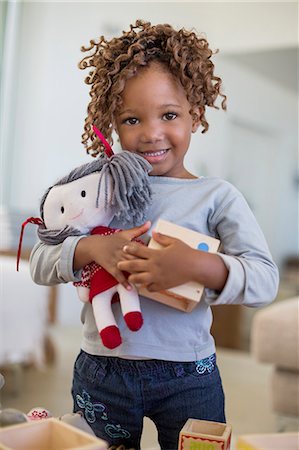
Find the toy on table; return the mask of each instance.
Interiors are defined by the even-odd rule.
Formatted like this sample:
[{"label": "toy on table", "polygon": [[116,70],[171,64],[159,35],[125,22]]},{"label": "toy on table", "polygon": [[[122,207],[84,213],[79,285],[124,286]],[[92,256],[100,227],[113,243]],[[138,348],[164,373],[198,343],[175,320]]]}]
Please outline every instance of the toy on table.
[{"label": "toy on table", "polygon": [[[97,438],[81,412],[71,413],[67,413],[56,419],[53,418],[51,412],[43,407],[33,407],[27,414],[17,409],[11,408],[6,408],[2,409],[0,404],[0,449],[5,450],[37,448],[45,450],[50,449],[60,450],[68,448],[80,450],[107,450],[108,447],[106,442]],[[5,383],[3,375],[0,372],[0,391]]]},{"label": "toy on table", "polygon": [[[22,422],[27,422],[27,416],[21,411],[17,409],[13,408],[6,408],[2,409],[2,406],[0,402],[0,428],[1,428],[15,424],[24,423]],[[1,390],[5,384],[5,380],[4,376],[0,373],[0,392]],[[0,394],[0,398],[1,400],[1,396]]]},{"label": "toy on table", "polygon": [[0,428],[2,428],[13,425],[28,422],[28,418],[26,414],[19,410],[14,408],[5,408],[0,410]]},{"label": "toy on table", "polygon": [[[189,282],[184,284],[167,290],[156,292],[150,292],[143,286],[139,288],[140,294],[167,305],[186,312],[191,312],[199,302],[204,290],[204,286],[195,282]],[[191,247],[203,251],[207,251],[213,253],[217,252],[220,242],[219,240],[214,238],[175,224],[165,220],[159,219],[154,230],[166,235],[180,239]],[[151,239],[148,246],[154,249],[158,249],[162,246],[153,239]]]},{"label": "toy on table", "polygon": [[27,414],[27,418],[31,421],[44,419],[53,417],[50,411],[42,407],[33,407]]},{"label": "toy on table", "polygon": [[299,432],[278,432],[280,433],[251,434],[238,436],[236,443],[236,450],[267,450],[271,449],[290,450],[299,450]]},{"label": "toy on table", "polygon": [[58,420],[59,420],[74,427],[79,429],[93,436],[95,436],[94,432],[85,419],[83,413],[80,411],[78,411],[74,413],[67,413],[59,417]]},{"label": "toy on table", "polygon": [[17,449],[22,450],[34,449],[45,450],[64,450],[68,449],[77,450],[107,450],[108,446],[107,442],[80,429],[54,418],[48,418],[10,426],[4,428],[0,428],[0,450],[13,450]]},{"label": "toy on table", "polygon": [[[78,236],[88,234],[110,235],[119,231],[108,226],[114,217],[125,223],[142,223],[145,219],[145,214],[151,200],[151,192],[148,173],[153,167],[141,156],[125,151],[114,155],[112,150],[99,131],[94,127],[95,131],[104,143],[108,154],[103,154],[94,161],[76,168],[48,189],[42,198],[40,207],[41,219],[30,218],[22,226],[22,233],[27,222],[38,223],[38,235],[41,241],[47,244],[57,244],[62,242],[69,236]],[[73,284],[77,287],[79,297],[83,302],[91,301],[96,324],[104,346],[112,349],[120,345],[122,341],[119,329],[113,314],[110,301],[115,293],[119,294],[120,304],[124,319],[129,329],[135,331],[140,329],[143,322],[138,293],[134,286],[129,290],[125,289],[111,274],[94,262],[83,267],[81,281]],[[20,254],[21,238],[18,254]]]},{"label": "toy on table", "polygon": [[224,423],[209,421],[195,419],[189,418],[180,432],[178,450],[229,450],[230,448],[232,428],[231,425]]}]

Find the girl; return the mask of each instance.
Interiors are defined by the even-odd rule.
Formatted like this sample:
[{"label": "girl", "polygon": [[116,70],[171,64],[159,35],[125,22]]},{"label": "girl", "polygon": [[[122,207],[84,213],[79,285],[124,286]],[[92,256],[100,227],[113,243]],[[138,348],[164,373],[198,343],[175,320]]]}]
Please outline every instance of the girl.
[{"label": "girl", "polygon": [[[165,289],[194,280],[206,286],[204,297],[191,313],[185,313],[141,296],[144,324],[138,333],[129,333],[124,326],[118,304],[113,305],[124,343],[113,351],[101,346],[90,306],[85,305],[82,316],[84,333],[81,351],[75,363],[72,393],[75,411],[81,410],[97,435],[112,444],[139,449],[144,415],[156,424],[161,449],[176,449],[180,430],[189,417],[221,422],[225,421],[223,388],[216,362],[214,340],[210,333],[212,318],[210,305],[227,304],[242,304],[255,307],[270,303],[277,293],[278,272],[261,231],[244,198],[231,184],[217,178],[197,177],[185,168],[184,159],[193,133],[200,127],[207,132],[206,107],[216,107],[216,100],[221,96],[224,110],[226,97],[221,92],[221,79],[215,75],[208,42],[203,38],[183,29],[176,31],[169,25],[158,25],[137,21],[128,31],[108,42],[104,37],[82,50],[92,52],[80,62],[80,68],[91,70],[85,82],[91,85],[91,96],[82,140],[91,156],[96,156],[103,150],[92,129],[94,123],[112,144],[112,130],[117,132],[122,149],[139,154],[152,165],[151,180],[153,203],[148,214],[153,230],[158,217],[220,239],[223,253],[212,254],[192,249],[179,240],[154,233],[153,237],[163,246],[162,250],[153,250],[130,241],[149,231],[149,223],[109,236],[68,237],[63,244],[52,247],[37,243],[31,255],[31,268],[34,281],[43,285],[80,280],[80,268],[94,260],[107,270],[129,290],[129,283],[143,284],[151,291]],[[120,228],[124,225],[113,221],[111,227]],[[127,281],[123,271],[130,273]]]}]

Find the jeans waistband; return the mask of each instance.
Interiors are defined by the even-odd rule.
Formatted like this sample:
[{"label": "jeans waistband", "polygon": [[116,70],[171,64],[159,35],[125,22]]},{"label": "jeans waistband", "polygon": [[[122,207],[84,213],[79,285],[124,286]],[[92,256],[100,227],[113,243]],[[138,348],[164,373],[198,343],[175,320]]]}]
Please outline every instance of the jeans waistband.
[{"label": "jeans waistband", "polygon": [[137,373],[141,374],[158,373],[174,371],[179,377],[180,373],[196,371],[200,376],[212,372],[216,367],[216,353],[197,361],[187,362],[168,361],[152,359],[146,360],[133,360],[114,357],[110,357],[93,355],[89,355],[91,358],[107,368],[119,371],[124,371],[128,373]]}]

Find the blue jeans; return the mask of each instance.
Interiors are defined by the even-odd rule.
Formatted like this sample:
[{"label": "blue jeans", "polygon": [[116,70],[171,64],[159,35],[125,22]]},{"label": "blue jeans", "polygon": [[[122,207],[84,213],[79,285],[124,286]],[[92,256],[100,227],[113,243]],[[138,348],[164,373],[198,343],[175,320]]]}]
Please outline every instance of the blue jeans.
[{"label": "blue jeans", "polygon": [[225,422],[224,403],[224,396],[221,379],[217,368],[215,355],[196,362],[174,362],[155,360],[130,360],[97,356],[93,356],[81,351],[75,363],[72,392],[74,403],[74,412],[82,411],[87,421],[97,436],[105,440],[111,445],[123,445],[128,448],[140,449],[140,441],[144,416],[148,417],[155,423],[158,433],[158,439],[162,450],[168,450],[177,449],[179,433],[188,418],[194,418],[221,422]]}]

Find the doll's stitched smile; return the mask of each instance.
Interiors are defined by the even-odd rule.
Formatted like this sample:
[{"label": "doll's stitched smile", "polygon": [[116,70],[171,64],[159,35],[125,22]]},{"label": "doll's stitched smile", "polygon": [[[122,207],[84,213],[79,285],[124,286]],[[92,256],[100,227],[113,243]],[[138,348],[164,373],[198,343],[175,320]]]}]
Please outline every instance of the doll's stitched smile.
[{"label": "doll's stitched smile", "polygon": [[83,214],[84,208],[82,208],[80,212],[80,213],[75,216],[71,217],[70,220],[74,220],[81,216]]}]

